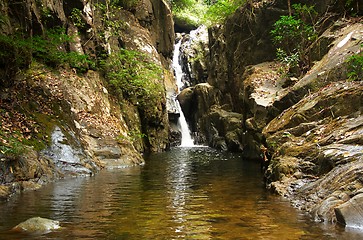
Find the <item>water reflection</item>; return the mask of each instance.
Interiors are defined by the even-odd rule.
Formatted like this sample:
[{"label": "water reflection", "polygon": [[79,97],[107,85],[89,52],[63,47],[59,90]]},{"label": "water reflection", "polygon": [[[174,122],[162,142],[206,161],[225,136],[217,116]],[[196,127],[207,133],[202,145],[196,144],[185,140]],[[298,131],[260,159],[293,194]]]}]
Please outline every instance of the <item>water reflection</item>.
[{"label": "water reflection", "polygon": [[[169,210],[175,223],[173,228],[177,238],[184,238],[192,236],[198,236],[198,239],[210,239],[209,231],[211,227],[209,221],[200,221],[197,225],[198,218],[203,219],[205,214],[203,209],[207,209],[205,205],[208,201],[208,197],[204,192],[197,189],[195,185],[196,180],[196,176],[193,170],[193,161],[191,161],[192,157],[190,153],[197,148],[180,148],[179,151],[180,158],[170,164],[167,170],[167,178],[169,197],[170,201]],[[188,225],[191,221],[194,222],[192,226]]]},{"label": "water reflection", "polygon": [[[218,152],[207,148],[202,149],[196,148],[189,149],[177,148],[169,152],[148,156],[146,166],[112,171],[104,171],[94,177],[68,179],[47,186],[38,191],[26,192],[13,198],[9,202],[0,204],[0,239],[350,239],[363,239],[363,233],[330,225],[325,225],[311,222],[308,217],[294,209],[283,199],[265,191],[259,173],[259,166],[252,162],[242,161],[239,155]],[[61,221],[62,230],[42,236],[27,236],[8,233],[9,229],[24,220],[34,216],[40,216]]]}]

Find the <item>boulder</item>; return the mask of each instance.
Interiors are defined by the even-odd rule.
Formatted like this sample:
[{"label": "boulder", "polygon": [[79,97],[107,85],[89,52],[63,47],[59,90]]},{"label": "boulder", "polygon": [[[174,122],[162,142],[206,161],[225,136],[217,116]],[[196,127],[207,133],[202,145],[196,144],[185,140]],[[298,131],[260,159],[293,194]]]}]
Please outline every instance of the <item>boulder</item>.
[{"label": "boulder", "polygon": [[223,110],[216,105],[210,109],[211,110],[208,115],[205,115],[203,121],[204,132],[206,133],[206,138],[208,145],[222,150],[239,151],[243,150],[242,140],[243,132],[241,127],[242,125],[242,115],[238,113]]},{"label": "boulder", "polygon": [[361,228],[363,228],[363,193],[360,193],[352,198],[348,201],[336,208],[335,207],[335,212],[337,219],[338,222],[348,227]]},{"label": "boulder", "polygon": [[189,116],[196,110],[195,107],[194,105],[193,107],[194,101],[193,103],[194,92],[194,88],[191,87],[183,89],[177,97],[177,101],[178,100],[183,112],[185,116]]}]

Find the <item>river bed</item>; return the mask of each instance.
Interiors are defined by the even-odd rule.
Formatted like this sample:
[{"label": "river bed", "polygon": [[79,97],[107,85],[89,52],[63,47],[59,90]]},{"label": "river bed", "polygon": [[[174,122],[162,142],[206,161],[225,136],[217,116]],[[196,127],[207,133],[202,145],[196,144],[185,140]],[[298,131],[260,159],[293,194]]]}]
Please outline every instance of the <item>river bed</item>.
[{"label": "river bed", "polygon": [[[13,197],[7,202],[0,204],[0,239],[199,239],[350,239],[363,239],[363,234],[353,229],[349,230],[339,226],[313,222],[307,215],[291,207],[287,200],[268,192],[264,187],[258,163],[243,160],[240,155],[198,147],[196,148],[174,148],[170,151],[146,156],[146,164],[142,166],[100,172],[96,176],[65,179],[47,185],[36,191],[28,191]],[[10,232],[11,227],[35,215],[60,221],[62,229],[44,235],[30,235]]]}]

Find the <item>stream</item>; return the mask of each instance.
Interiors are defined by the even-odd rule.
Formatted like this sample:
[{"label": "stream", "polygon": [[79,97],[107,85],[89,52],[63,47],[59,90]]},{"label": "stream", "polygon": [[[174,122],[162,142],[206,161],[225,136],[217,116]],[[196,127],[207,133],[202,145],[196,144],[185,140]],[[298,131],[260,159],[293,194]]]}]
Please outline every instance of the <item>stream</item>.
[{"label": "stream", "polygon": [[[221,152],[205,147],[194,148],[174,148],[167,152],[146,156],[146,164],[142,166],[100,172],[96,176],[64,179],[47,185],[37,191],[28,191],[12,197],[9,201],[0,204],[0,239],[199,239],[362,239],[363,234],[334,225],[313,222],[309,217],[291,207],[287,200],[268,192],[264,187],[258,163],[244,160],[238,154]],[[34,215],[61,221],[62,229],[43,235],[31,235],[9,232],[11,228]]]}]

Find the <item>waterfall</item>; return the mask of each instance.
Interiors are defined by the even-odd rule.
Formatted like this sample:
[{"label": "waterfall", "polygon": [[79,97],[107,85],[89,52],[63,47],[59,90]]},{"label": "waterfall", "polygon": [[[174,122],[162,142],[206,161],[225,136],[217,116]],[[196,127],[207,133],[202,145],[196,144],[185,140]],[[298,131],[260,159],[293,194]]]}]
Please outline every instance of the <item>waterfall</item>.
[{"label": "waterfall", "polygon": [[[180,105],[178,100],[176,99],[175,99],[177,107],[180,113],[179,119],[178,120],[178,124],[180,128],[182,137],[181,142],[181,147],[190,147],[194,146],[194,142],[191,136],[190,131],[183,112]],[[183,88],[182,77],[183,74],[181,65],[179,63],[179,56],[181,43],[180,39],[177,44],[175,44],[174,50],[173,61],[172,65],[175,72],[176,83],[179,91],[180,93],[182,86]]]}]

